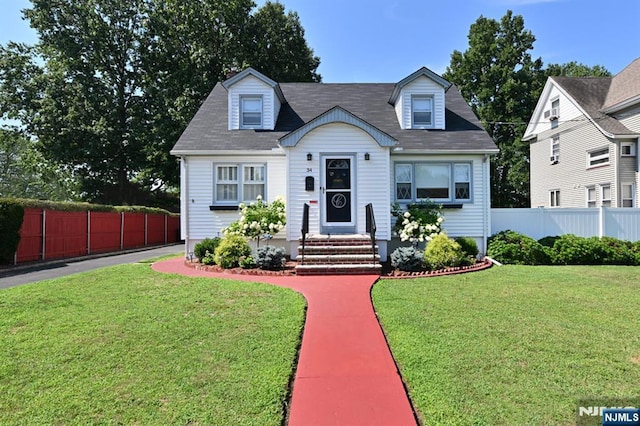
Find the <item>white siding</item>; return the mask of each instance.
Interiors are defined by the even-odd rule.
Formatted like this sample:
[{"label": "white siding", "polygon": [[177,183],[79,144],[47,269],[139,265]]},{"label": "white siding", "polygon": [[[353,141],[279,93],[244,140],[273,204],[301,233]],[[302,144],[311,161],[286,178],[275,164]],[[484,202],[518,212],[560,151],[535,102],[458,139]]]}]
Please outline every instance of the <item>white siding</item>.
[{"label": "white siding", "polygon": [[412,129],[411,109],[412,107],[411,95],[426,95],[433,96],[433,100],[434,128],[439,129],[445,129],[445,92],[443,87],[426,77],[422,76],[417,78],[403,87],[399,98],[396,104],[395,108],[398,120],[402,129]]},{"label": "white siding", "polygon": [[[388,177],[390,173],[388,148],[383,148],[365,132],[357,127],[341,123],[334,123],[318,127],[303,137],[296,146],[288,149],[289,186],[288,193],[288,240],[297,241],[301,235],[303,204],[310,204],[310,233],[320,233],[321,208],[323,207],[320,188],[323,184],[321,180],[321,156],[331,154],[355,154],[355,181],[352,185],[355,189],[356,233],[365,233],[365,204],[373,203],[377,227],[377,236],[381,241],[390,239],[389,205],[388,200],[390,190]],[[306,176],[312,176],[315,182],[314,191],[305,191],[305,180]],[[313,161],[307,161],[307,153],[312,153]],[[368,152],[371,160],[364,160],[364,155]]]},{"label": "white siding", "polygon": [[[391,162],[392,171],[390,175],[390,186],[394,188],[394,171],[395,163],[418,162],[472,162],[472,203],[463,203],[462,209],[442,209],[444,219],[443,228],[450,237],[462,236],[471,237],[481,241],[488,232],[489,220],[489,215],[487,199],[489,195],[488,174],[488,164],[484,160],[484,156],[476,155],[437,156],[433,155],[428,156],[420,155],[392,155]],[[391,190],[390,204],[395,202],[395,191]],[[482,251],[482,244],[478,245]]]},{"label": "white siding", "polygon": [[532,129],[532,134],[537,134],[551,130],[551,122],[548,118],[544,118],[544,111],[550,110],[552,101],[559,99],[559,117],[558,121],[560,125],[582,117],[582,113],[573,101],[562,93],[555,85],[552,85],[549,95],[543,104],[538,117],[533,117],[536,121]]},{"label": "white siding", "polygon": [[[545,131],[538,135],[538,140],[530,144],[531,172],[530,178],[531,190],[531,207],[549,207],[549,190],[560,190],[560,207],[586,207],[586,187],[610,184],[612,191],[612,205],[616,205],[617,197],[616,182],[616,152],[615,145],[606,137],[584,116],[578,116],[568,123],[563,123],[556,129]],[[610,165],[590,168],[587,165],[587,152],[599,148],[608,147],[610,152]],[[560,158],[557,164],[550,164],[551,144],[551,139],[554,134],[559,134],[560,142]],[[600,194],[597,189],[598,203]],[[561,120],[565,119],[562,111]]]},{"label": "white siding", "polygon": [[[239,219],[239,211],[210,211],[209,206],[213,205],[213,183],[214,163],[266,163],[267,167],[266,176],[266,201],[272,201],[278,196],[286,197],[286,160],[284,155],[276,156],[257,156],[226,156],[222,157],[206,156],[191,156],[186,158],[188,174],[186,181],[188,188],[188,195],[184,202],[188,204],[187,208],[188,234],[182,236],[189,239],[189,249],[193,250],[193,245],[204,238],[221,236],[221,229],[227,226],[232,222]],[[283,239],[286,234],[286,228],[274,238]],[[185,210],[183,205],[183,215]]]},{"label": "white siding", "polygon": [[229,123],[229,129],[235,130],[240,129],[240,99],[242,95],[258,95],[262,96],[263,102],[263,128],[273,130],[278,116],[281,104],[274,91],[271,87],[252,75],[249,75],[229,88],[228,97]]},{"label": "white siding", "polygon": [[631,131],[640,133],[640,106],[637,106],[626,111],[614,114],[615,118],[616,118]]}]

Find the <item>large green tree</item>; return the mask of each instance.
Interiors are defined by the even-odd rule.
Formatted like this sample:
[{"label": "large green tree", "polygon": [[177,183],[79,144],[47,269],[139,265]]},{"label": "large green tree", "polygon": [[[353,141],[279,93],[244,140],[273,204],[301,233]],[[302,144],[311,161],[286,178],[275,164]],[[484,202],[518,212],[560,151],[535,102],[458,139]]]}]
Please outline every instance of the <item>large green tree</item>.
[{"label": "large green tree", "polygon": [[[109,203],[148,203],[150,192],[163,190],[177,184],[178,170],[176,161],[168,152],[215,83],[224,79],[229,71],[248,66],[256,66],[278,81],[312,81],[320,79],[316,72],[319,63],[304,40],[304,32],[295,13],[286,14],[282,6],[268,3],[253,14],[255,4],[250,0],[32,0],[32,7],[23,13],[39,36],[39,43],[33,47],[12,43],[0,49],[0,110],[3,118],[13,118],[21,122],[28,137],[38,141],[40,149],[48,159],[71,166],[82,179],[82,190],[88,200]],[[286,42],[272,42],[266,51],[263,41],[279,35],[286,36]],[[263,69],[274,57],[280,61],[277,69]],[[300,49],[301,55],[291,55],[291,49]]]},{"label": "large green tree", "polygon": [[468,35],[469,47],[465,52],[454,51],[449,65],[444,76],[459,88],[463,96],[483,123],[487,131],[500,149],[500,153],[493,157],[491,163],[491,197],[493,207],[529,207],[529,145],[521,140],[548,76],[562,76],[583,77],[587,76],[604,77],[612,75],[600,64],[592,67],[573,61],[563,64],[551,64],[544,70],[541,58],[533,59],[530,54],[535,38],[531,31],[526,30],[523,17],[508,11],[499,21],[481,16],[472,24]]},{"label": "large green tree", "polygon": [[497,207],[528,207],[529,179],[528,145],[521,139],[544,82],[540,77],[542,70],[542,59],[532,59],[530,52],[536,37],[530,31],[525,29],[523,17],[508,11],[499,21],[481,16],[470,28],[468,38],[470,47],[464,52],[454,51],[444,77],[457,86],[501,151],[491,160],[491,176],[492,206]]}]

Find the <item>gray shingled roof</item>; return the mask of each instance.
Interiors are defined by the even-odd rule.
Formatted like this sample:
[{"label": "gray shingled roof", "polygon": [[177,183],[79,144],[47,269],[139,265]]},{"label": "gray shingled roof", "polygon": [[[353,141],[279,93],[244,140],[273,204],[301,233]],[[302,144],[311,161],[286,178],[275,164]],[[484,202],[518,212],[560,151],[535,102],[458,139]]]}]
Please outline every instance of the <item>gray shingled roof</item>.
[{"label": "gray shingled roof", "polygon": [[621,72],[613,77],[551,77],[559,86],[563,88],[604,131],[616,135],[625,135],[636,134],[612,116],[601,111],[640,95],[640,58],[634,61]]},{"label": "gray shingled roof", "polygon": [[399,141],[398,146],[408,150],[418,149],[427,151],[438,150],[497,151],[496,146],[454,85],[446,92],[446,130],[402,130],[399,125],[394,108],[388,101],[395,85],[391,83],[334,84],[316,83],[280,83],[281,88],[287,103],[282,105],[275,130],[228,130],[228,110],[227,91],[219,82],[205,101],[173,148],[173,152],[235,150],[269,150],[278,146],[278,139],[334,107],[339,106]]},{"label": "gray shingled roof", "polygon": [[637,58],[614,77],[613,79],[602,109],[606,110],[624,102],[640,96],[640,58]]}]

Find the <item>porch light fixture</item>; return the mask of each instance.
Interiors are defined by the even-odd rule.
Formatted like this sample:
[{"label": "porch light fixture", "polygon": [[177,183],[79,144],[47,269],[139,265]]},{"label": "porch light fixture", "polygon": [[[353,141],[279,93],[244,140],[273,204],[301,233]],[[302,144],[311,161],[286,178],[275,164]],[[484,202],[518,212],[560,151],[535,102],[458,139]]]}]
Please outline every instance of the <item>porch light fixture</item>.
[{"label": "porch light fixture", "polygon": [[367,151],[364,155],[364,159],[367,161],[371,160],[370,159],[370,155]]},{"label": "porch light fixture", "polygon": [[312,161],[312,153],[308,153],[307,156],[307,161]]}]

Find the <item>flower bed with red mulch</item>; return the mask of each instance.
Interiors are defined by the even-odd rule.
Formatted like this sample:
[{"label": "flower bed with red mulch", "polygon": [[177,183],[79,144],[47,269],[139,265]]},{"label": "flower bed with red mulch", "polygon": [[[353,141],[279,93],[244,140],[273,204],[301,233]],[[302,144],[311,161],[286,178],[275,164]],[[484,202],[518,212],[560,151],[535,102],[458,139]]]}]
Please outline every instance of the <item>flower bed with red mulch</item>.
[{"label": "flower bed with red mulch", "polygon": [[[388,262],[383,263],[383,267],[381,277],[388,278],[402,278],[431,277],[458,274],[478,271],[490,268],[492,266],[492,262],[485,258],[480,261],[472,265],[460,267],[447,268],[439,270],[429,271],[407,272],[393,269]],[[197,261],[191,261],[185,260],[185,265],[194,269],[215,272],[224,272],[234,274],[252,275],[261,276],[292,276],[296,275],[295,271],[296,261],[288,259],[283,270],[265,270],[257,268],[251,268],[245,269],[240,267],[229,269],[224,269],[216,265],[204,265]]]}]

